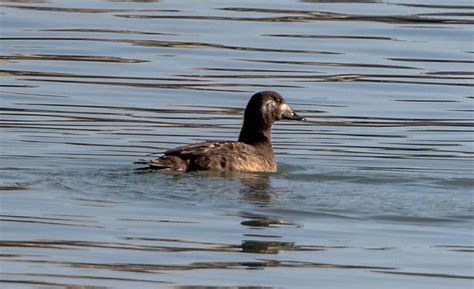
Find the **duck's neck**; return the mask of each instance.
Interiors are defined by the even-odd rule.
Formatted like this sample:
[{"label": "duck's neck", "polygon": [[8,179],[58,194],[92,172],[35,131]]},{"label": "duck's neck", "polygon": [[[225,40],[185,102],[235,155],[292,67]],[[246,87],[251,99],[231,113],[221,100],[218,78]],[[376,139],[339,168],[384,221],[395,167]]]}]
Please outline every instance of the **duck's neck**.
[{"label": "duck's neck", "polygon": [[272,125],[264,122],[263,120],[257,121],[255,119],[251,121],[244,120],[244,121],[239,137],[238,141],[248,144],[256,146],[267,146],[271,147],[271,129]]}]

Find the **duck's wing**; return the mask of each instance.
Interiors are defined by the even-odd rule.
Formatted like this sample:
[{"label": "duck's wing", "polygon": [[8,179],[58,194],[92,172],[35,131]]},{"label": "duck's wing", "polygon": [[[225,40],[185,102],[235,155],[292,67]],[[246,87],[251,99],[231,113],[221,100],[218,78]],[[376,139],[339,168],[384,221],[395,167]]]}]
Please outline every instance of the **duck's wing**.
[{"label": "duck's wing", "polygon": [[222,148],[229,144],[234,142],[226,141],[205,141],[205,142],[186,145],[167,150],[162,154],[165,156],[179,156],[183,157],[190,156],[196,156],[209,153],[211,150],[215,150],[217,148]]},{"label": "duck's wing", "polygon": [[231,142],[219,141],[208,141],[204,142],[182,146],[165,151],[162,156],[157,159],[148,161],[149,167],[156,169],[168,169],[180,171],[201,170],[206,168],[205,160],[215,159],[215,156],[222,154],[224,150],[228,150],[232,148]]},{"label": "duck's wing", "polygon": [[257,155],[254,147],[241,142],[229,141],[209,141],[201,143],[192,144],[172,149],[165,152],[163,156],[156,160],[150,161],[149,164],[152,168],[169,169],[183,171],[205,170],[222,171],[269,171],[272,167],[273,163],[271,161],[267,162]]}]

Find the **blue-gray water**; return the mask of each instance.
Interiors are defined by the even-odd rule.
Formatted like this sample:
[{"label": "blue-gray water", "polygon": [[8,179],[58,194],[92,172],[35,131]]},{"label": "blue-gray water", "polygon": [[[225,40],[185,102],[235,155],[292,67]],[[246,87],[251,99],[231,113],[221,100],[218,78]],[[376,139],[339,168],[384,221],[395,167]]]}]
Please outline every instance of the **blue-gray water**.
[{"label": "blue-gray water", "polygon": [[[473,7],[471,1],[154,1],[97,0],[77,1],[0,1],[1,147],[0,166],[1,288],[430,288],[473,288],[473,186]],[[253,92],[270,89],[280,92],[297,111],[309,118],[307,123],[283,122],[274,125],[273,137],[279,168],[276,174],[222,174],[136,171],[133,162],[175,146],[207,139],[235,139],[239,132],[243,108]]]}]

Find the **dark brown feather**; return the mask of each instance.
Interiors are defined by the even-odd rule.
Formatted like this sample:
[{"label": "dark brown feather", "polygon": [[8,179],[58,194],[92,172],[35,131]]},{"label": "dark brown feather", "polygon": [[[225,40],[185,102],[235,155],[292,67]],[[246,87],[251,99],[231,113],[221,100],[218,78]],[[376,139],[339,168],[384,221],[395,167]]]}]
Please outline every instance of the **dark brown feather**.
[{"label": "dark brown feather", "polygon": [[206,142],[193,144],[176,148],[166,151],[161,158],[149,162],[150,167],[161,169],[169,169],[181,171],[209,170],[214,171],[238,171],[255,172],[266,171],[271,172],[276,171],[276,165],[273,150],[267,150],[240,142],[222,141],[210,141]]},{"label": "dark brown feather", "polygon": [[243,124],[238,141],[210,141],[183,146],[166,151],[163,156],[155,160],[148,161],[149,167],[157,169],[168,169],[186,172],[200,170],[223,171],[262,172],[275,172],[277,167],[271,141],[271,127],[274,122],[283,119],[304,120],[305,119],[295,114],[280,94],[270,91],[265,91],[254,94],[251,98],[245,110]]}]

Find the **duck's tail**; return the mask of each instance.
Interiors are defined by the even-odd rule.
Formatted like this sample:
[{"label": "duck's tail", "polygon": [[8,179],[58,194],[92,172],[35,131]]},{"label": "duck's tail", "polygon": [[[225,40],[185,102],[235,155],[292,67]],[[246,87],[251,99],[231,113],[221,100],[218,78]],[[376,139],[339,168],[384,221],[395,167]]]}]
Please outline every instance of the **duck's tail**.
[{"label": "duck's tail", "polygon": [[145,159],[141,159],[132,163],[134,164],[147,165],[149,162],[150,161]]},{"label": "duck's tail", "polygon": [[148,165],[150,169],[164,170],[187,171],[188,167],[188,163],[184,160],[176,156],[163,156],[163,157],[156,159],[152,160],[148,160],[142,159],[138,161],[134,162],[135,164]]}]

